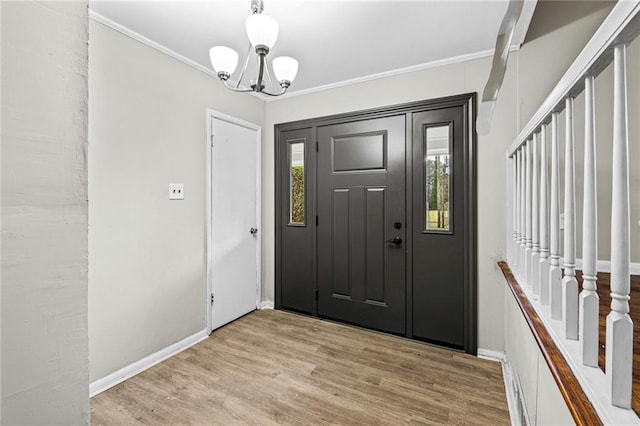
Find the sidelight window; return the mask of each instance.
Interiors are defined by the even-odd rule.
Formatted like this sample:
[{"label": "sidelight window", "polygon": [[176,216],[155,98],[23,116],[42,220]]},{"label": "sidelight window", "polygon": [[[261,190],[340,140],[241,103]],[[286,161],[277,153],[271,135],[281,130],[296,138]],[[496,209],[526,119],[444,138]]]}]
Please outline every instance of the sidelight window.
[{"label": "sidelight window", "polygon": [[305,150],[304,141],[288,143],[289,149],[288,155],[289,163],[290,200],[289,207],[290,211],[289,220],[290,225],[305,225]]},{"label": "sidelight window", "polygon": [[438,231],[451,231],[450,223],[451,179],[451,124],[426,127],[424,136],[425,168],[425,231],[429,232]]}]

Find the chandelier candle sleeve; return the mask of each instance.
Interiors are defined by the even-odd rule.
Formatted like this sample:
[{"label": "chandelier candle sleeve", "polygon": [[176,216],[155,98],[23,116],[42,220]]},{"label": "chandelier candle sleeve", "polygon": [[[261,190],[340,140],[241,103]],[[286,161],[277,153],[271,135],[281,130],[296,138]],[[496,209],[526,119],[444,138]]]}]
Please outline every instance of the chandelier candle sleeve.
[{"label": "chandelier candle sleeve", "polygon": [[226,79],[235,71],[238,61],[238,54],[231,48],[224,46],[216,46],[210,49],[210,58],[213,68],[222,80],[221,74],[226,75]]},{"label": "chandelier candle sleeve", "polygon": [[270,49],[275,45],[279,30],[279,26],[276,20],[268,15],[259,14],[255,14],[248,17],[246,21],[246,27],[247,35],[253,47],[264,46]]},{"label": "chandelier candle sleeve", "polygon": [[282,82],[287,82],[290,84],[295,78],[297,74],[298,68],[298,64],[297,60],[287,56],[282,56],[274,59],[272,63],[274,74],[279,82],[282,84]]}]

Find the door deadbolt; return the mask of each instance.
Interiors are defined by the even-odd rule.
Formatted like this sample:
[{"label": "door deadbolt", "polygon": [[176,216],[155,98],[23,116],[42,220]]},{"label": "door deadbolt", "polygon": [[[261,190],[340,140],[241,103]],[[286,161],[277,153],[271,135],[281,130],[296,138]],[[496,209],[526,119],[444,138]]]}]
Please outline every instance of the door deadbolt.
[{"label": "door deadbolt", "polygon": [[399,222],[395,222],[394,224],[394,228],[396,229],[400,229],[402,228],[402,224]]},{"label": "door deadbolt", "polygon": [[250,233],[254,235],[257,234],[258,230],[257,228],[253,227],[250,229]]}]

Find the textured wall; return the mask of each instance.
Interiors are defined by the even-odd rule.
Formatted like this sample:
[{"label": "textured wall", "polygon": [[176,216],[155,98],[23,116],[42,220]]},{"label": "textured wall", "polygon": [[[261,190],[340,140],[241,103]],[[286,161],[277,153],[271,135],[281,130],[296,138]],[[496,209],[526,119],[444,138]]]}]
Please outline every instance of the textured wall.
[{"label": "textured wall", "polygon": [[87,2],[19,2],[3,2],[1,22],[2,54],[2,306],[2,420],[2,424],[88,424],[87,246],[87,38]]}]

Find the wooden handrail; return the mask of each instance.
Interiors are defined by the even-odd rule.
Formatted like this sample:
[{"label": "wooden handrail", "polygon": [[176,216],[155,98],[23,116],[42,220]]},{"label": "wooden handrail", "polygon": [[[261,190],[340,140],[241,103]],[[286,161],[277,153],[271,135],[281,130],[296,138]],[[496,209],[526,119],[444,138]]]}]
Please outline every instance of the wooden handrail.
[{"label": "wooden handrail", "polygon": [[603,423],[590,402],[568,364],[534,308],[514,276],[506,262],[497,262],[503,273],[511,291],[516,300],[558,387],[573,418],[577,425],[592,426],[602,425]]}]

